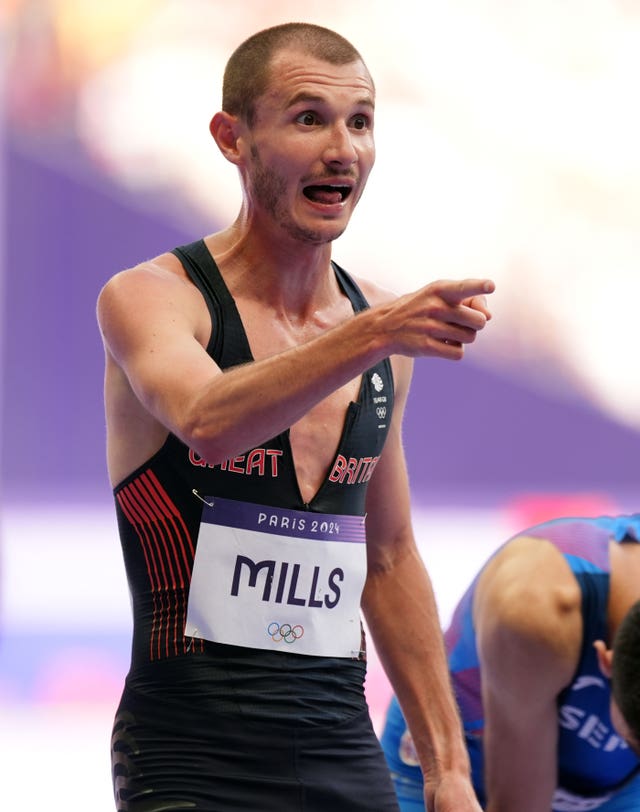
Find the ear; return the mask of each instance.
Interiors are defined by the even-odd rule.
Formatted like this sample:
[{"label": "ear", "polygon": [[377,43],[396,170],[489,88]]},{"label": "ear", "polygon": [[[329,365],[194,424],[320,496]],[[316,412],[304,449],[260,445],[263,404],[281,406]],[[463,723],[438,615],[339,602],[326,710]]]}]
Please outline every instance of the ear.
[{"label": "ear", "polygon": [[593,645],[596,651],[599,667],[604,676],[609,679],[611,678],[612,668],[613,651],[607,648],[605,644],[602,640],[596,640]]},{"label": "ear", "polygon": [[211,120],[209,127],[212,136],[221,152],[231,163],[238,164],[240,160],[240,156],[238,147],[239,133],[239,121],[237,117],[223,111],[220,111],[215,114]]}]

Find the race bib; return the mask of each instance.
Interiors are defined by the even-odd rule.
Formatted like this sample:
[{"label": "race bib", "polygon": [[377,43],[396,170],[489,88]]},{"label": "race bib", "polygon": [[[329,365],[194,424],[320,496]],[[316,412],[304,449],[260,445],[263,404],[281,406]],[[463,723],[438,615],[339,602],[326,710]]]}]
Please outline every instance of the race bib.
[{"label": "race bib", "polygon": [[232,645],[310,655],[355,658],[359,655],[361,640],[360,601],[367,570],[364,517],[315,513],[277,508],[214,497],[207,497],[200,527],[189,594],[185,635]]}]

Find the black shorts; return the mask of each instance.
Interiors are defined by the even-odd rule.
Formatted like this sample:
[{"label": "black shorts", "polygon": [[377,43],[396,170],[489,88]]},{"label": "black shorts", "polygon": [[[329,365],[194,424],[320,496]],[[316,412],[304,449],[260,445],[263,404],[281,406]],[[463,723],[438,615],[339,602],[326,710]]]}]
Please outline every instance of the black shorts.
[{"label": "black shorts", "polygon": [[114,792],[118,812],[173,812],[179,810],[197,810],[203,812],[400,812],[387,765],[367,711],[328,726],[312,725],[295,726],[243,721],[241,717],[218,715],[205,729],[203,725],[166,725],[146,713],[133,712],[121,706],[115,720],[112,743],[112,764]]}]

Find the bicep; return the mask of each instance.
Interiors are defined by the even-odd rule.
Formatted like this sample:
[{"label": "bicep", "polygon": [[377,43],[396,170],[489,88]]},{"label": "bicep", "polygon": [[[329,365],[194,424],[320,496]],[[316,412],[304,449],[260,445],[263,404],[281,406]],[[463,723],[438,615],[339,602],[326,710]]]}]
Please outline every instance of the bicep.
[{"label": "bicep", "polygon": [[124,373],[133,392],[144,408],[168,428],[179,435],[191,402],[200,390],[221,371],[208,355],[198,335],[198,305],[193,291],[182,280],[145,269],[136,271],[114,277],[101,292],[98,302],[98,321],[107,353]]}]

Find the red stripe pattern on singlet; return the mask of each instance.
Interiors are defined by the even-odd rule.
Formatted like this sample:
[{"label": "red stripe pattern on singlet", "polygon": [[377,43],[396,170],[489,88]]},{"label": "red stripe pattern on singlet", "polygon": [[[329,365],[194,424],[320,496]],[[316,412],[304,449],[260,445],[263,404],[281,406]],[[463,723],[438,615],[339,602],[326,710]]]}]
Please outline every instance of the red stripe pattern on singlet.
[{"label": "red stripe pattern on singlet", "polygon": [[147,471],[118,491],[116,498],[124,514],[135,530],[143,552],[153,600],[153,613],[150,637],[150,660],[186,653],[196,647],[203,651],[203,641],[196,641],[185,637],[183,632],[186,620],[188,586],[192,570],[195,550],[193,541],[180,513],[153,472]]}]

